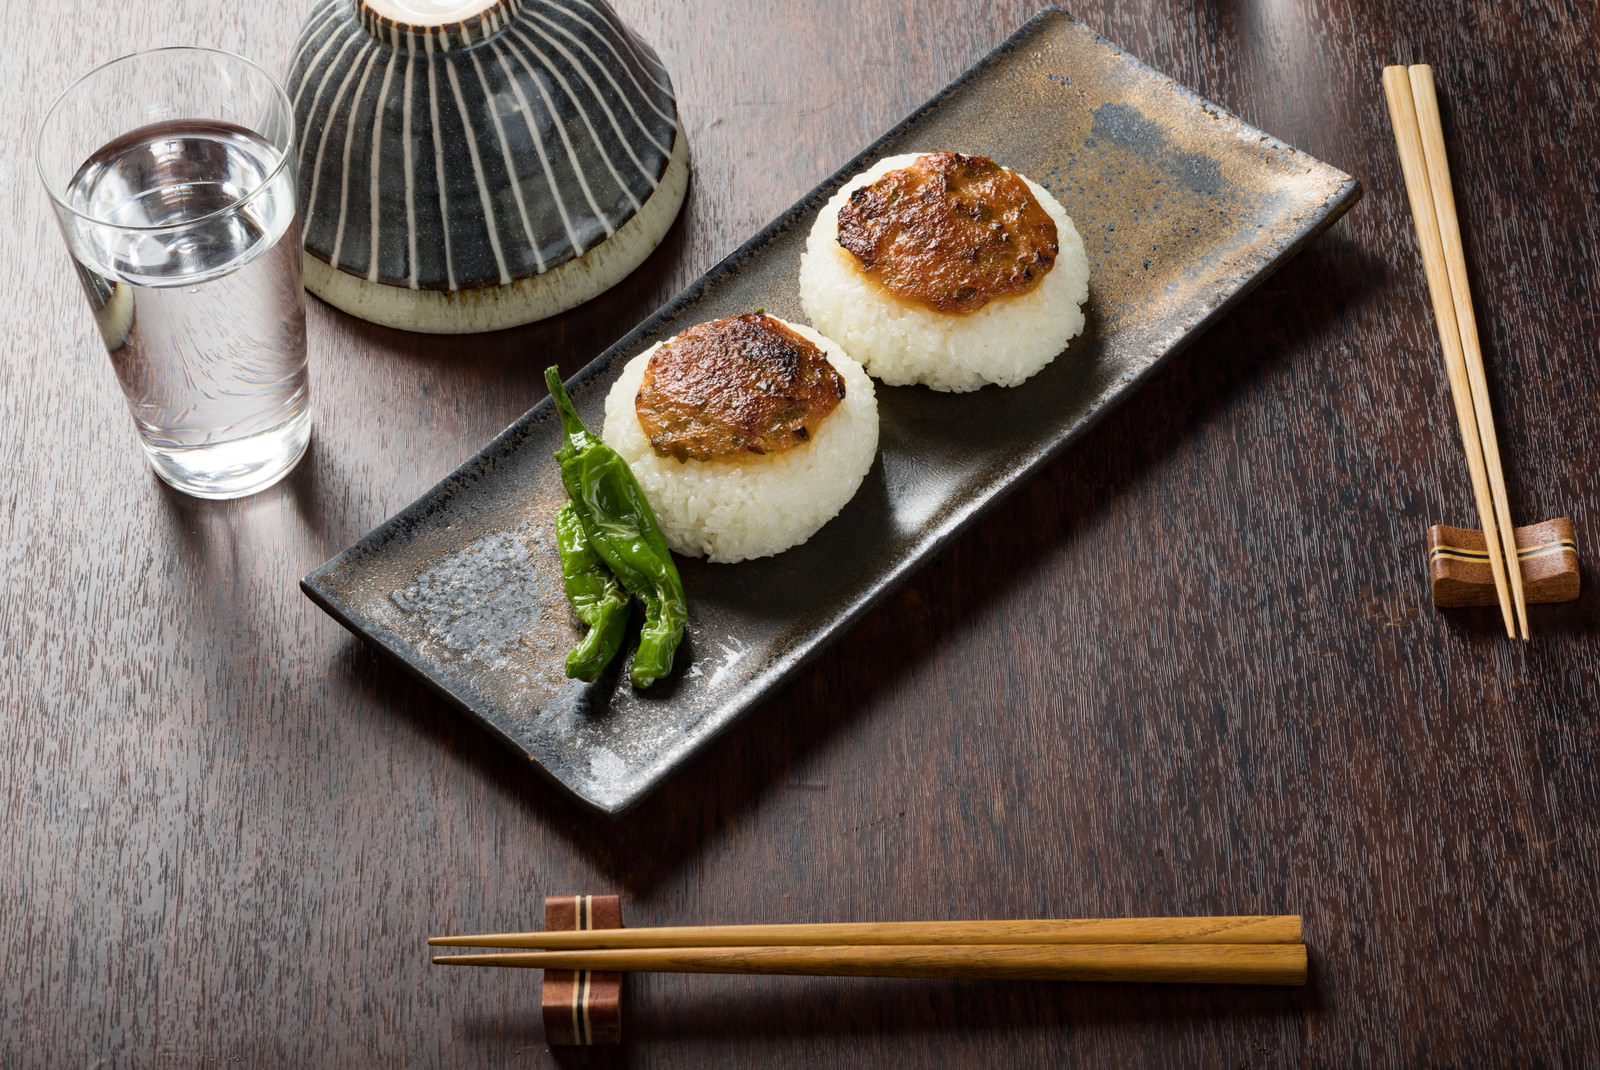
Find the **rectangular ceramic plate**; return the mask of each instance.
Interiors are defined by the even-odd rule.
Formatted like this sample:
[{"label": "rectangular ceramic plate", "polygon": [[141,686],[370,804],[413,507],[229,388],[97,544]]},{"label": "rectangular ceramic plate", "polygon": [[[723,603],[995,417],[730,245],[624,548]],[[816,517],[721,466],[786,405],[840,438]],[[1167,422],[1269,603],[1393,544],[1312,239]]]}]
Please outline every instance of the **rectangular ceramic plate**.
[{"label": "rectangular ceramic plate", "polygon": [[639,694],[616,669],[591,686],[565,680],[561,661],[578,634],[562,592],[550,521],[564,496],[553,457],[560,427],[547,398],[426,495],[302,581],[307,594],[348,628],[388,651],[579,799],[606,814],[623,812],[776,687],[1028,475],[1060,452],[1360,196],[1355,180],[1260,132],[1138,62],[1060,11],[1048,9],[579,373],[568,387],[586,424],[601,427],[605,393],[628,359],[692,323],[758,309],[804,323],[795,288],[799,256],[816,211],[847,178],[885,154],[947,150],[991,156],[1048,187],[1077,223],[1092,267],[1087,329],[1065,353],[1023,387],[955,395],[880,386],[880,456],[853,502],[805,545],[765,560],[724,566],[679,559],[692,617],[674,676]]}]

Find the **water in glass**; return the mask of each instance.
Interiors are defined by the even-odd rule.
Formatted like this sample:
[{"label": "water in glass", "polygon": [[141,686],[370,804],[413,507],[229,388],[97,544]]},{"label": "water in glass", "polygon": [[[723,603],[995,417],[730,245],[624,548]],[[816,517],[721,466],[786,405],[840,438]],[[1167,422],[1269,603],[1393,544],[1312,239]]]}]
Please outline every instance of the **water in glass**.
[{"label": "water in glass", "polygon": [[69,183],[66,200],[82,217],[63,219],[73,256],[146,450],[161,477],[193,495],[229,498],[258,490],[286,474],[306,447],[310,431],[300,244],[293,167],[277,167],[282,156],[267,141],[243,128],[214,120],[158,123],[129,132],[94,152]]}]

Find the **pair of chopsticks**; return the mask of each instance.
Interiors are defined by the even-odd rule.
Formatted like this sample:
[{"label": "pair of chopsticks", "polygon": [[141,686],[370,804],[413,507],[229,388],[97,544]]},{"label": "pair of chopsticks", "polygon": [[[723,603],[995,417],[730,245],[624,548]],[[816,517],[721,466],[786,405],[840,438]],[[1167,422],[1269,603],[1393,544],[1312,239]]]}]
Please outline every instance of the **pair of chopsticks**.
[{"label": "pair of chopsticks", "polygon": [[1306,984],[1307,958],[1299,916],[1270,916],[697,926],[509,933],[429,938],[430,945],[543,949],[528,951],[438,956],[434,964],[596,971],[814,975],[833,976],[1298,985]]},{"label": "pair of chopsticks", "polygon": [[1498,598],[1509,637],[1529,638],[1524,588],[1486,384],[1431,67],[1420,65],[1385,67],[1382,79],[1444,355],[1445,363]]}]

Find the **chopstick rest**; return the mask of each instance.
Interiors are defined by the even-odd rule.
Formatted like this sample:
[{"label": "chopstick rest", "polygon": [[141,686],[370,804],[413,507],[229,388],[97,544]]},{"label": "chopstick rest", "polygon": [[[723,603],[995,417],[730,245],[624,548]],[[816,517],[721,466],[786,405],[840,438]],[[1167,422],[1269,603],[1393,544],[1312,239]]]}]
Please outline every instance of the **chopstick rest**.
[{"label": "chopstick rest", "polygon": [[[622,974],[617,971],[560,969],[545,970],[540,1007],[548,1043],[554,1046],[614,1045],[620,1043],[622,1010]],[[550,896],[545,898],[545,928],[551,931],[591,931],[623,928],[619,895]]]},{"label": "chopstick rest", "polygon": [[[1428,533],[1428,562],[1434,605],[1443,608],[1496,605],[1497,598],[1483,532],[1434,524]],[[1578,553],[1572,520],[1562,517],[1514,529],[1518,560],[1527,603],[1556,603],[1577,600],[1581,586]]]}]

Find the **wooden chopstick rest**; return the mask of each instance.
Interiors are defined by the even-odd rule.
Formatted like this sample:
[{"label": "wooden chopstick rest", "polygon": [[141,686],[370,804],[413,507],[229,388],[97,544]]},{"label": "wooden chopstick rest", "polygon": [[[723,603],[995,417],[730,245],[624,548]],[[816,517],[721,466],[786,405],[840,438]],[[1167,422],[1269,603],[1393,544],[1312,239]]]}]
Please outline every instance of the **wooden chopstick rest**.
[{"label": "wooden chopstick rest", "polygon": [[[622,973],[615,971],[551,969],[544,973],[541,1007],[547,1042],[553,1046],[617,1045],[621,1038],[622,995]],[[557,931],[623,929],[619,895],[550,896],[545,898],[545,929]]]},{"label": "wooden chopstick rest", "polygon": [[[1434,604],[1442,608],[1496,605],[1497,597],[1486,541],[1481,531],[1434,524],[1428,531],[1428,560]],[[1580,592],[1580,570],[1573,522],[1564,517],[1515,528],[1515,543],[1527,603],[1556,603],[1576,600]]]}]

